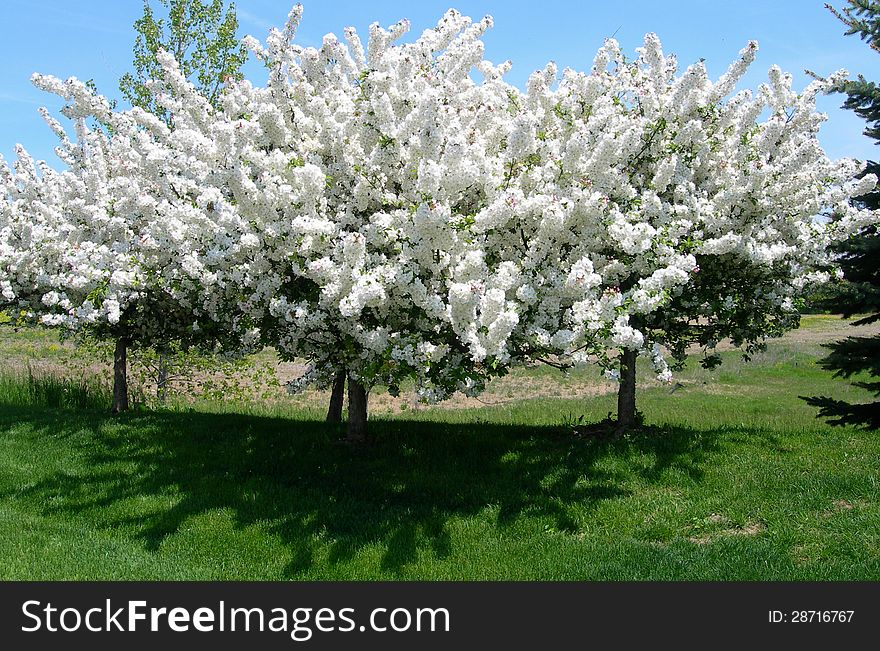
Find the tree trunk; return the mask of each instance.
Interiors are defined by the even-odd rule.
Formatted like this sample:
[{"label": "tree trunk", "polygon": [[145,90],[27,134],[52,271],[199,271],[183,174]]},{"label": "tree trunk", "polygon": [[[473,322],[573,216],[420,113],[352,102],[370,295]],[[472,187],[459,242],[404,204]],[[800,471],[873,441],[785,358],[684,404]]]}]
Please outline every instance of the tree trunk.
[{"label": "tree trunk", "polygon": [[123,337],[119,337],[116,341],[113,364],[114,368],[113,397],[112,413],[120,413],[129,410],[129,401],[127,381],[127,342]]},{"label": "tree trunk", "polygon": [[365,387],[358,381],[349,376],[348,379],[348,409],[347,440],[351,442],[362,442],[366,440],[367,424],[367,407],[368,393]]},{"label": "tree trunk", "polygon": [[636,423],[636,406],[635,402],[636,388],[636,369],[637,351],[628,348],[623,350],[620,359],[620,384],[618,392],[617,432],[621,433],[630,428]]},{"label": "tree trunk", "polygon": [[326,419],[327,422],[337,423],[341,422],[344,397],[346,374],[344,369],[340,369],[336,374],[333,381],[328,412]]}]

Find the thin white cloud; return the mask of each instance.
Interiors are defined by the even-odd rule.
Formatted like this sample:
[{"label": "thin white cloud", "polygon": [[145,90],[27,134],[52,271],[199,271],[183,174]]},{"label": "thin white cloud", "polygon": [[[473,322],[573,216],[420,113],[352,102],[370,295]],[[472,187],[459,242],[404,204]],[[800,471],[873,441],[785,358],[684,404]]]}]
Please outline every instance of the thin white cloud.
[{"label": "thin white cloud", "polygon": [[[259,29],[261,31],[251,34],[262,41],[272,28],[282,29],[288,14],[284,13],[274,20],[267,19],[236,6],[236,14],[242,24],[246,24]],[[297,31],[296,42],[300,45],[306,47],[320,47],[322,39],[316,39],[300,26]],[[245,34],[251,33],[248,29],[244,29]]]},{"label": "thin white cloud", "polygon": [[268,21],[261,17],[238,7],[236,7],[236,16],[243,22],[259,28],[265,32],[269,32],[271,28],[275,26],[272,22]]},{"label": "thin white cloud", "polygon": [[[102,22],[99,15],[87,14],[81,10],[73,11],[55,6],[50,7],[41,7],[39,11],[39,20],[45,24],[61,25],[75,31],[90,31],[118,35],[129,35],[133,33],[130,25],[120,25]],[[5,2],[29,9],[33,8],[33,2],[22,2],[18,0],[5,0]]]},{"label": "thin white cloud", "polygon": [[11,94],[7,93],[0,93],[0,102],[5,102],[18,103],[39,106],[41,103],[35,100],[25,97]]}]

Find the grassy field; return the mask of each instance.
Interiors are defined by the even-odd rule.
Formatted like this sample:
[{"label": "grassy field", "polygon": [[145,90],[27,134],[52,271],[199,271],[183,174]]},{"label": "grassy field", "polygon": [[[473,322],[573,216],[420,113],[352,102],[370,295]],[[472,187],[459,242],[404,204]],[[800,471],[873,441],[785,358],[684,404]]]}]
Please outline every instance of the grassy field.
[{"label": "grassy field", "polygon": [[[61,380],[27,376],[23,359],[46,359],[42,349],[53,344],[44,334],[1,332],[7,368],[0,382],[0,579],[707,579],[711,580],[880,579],[880,437],[877,432],[826,426],[798,396],[820,394],[859,401],[868,395],[816,367],[822,341],[849,333],[838,319],[807,317],[804,326],[747,364],[730,351],[721,368],[711,373],[692,365],[669,387],[646,380],[638,395],[648,428],[615,441],[577,437],[575,423],[602,420],[615,405],[611,387],[588,372],[562,377],[550,369],[522,369],[492,388],[484,403],[465,402],[426,409],[376,398],[380,414],[370,423],[375,442],[362,448],[338,443],[342,430],[320,422],[323,394],[260,405],[189,402],[112,417],[105,412],[106,386],[81,374]],[[65,347],[51,351],[64,367]]]}]

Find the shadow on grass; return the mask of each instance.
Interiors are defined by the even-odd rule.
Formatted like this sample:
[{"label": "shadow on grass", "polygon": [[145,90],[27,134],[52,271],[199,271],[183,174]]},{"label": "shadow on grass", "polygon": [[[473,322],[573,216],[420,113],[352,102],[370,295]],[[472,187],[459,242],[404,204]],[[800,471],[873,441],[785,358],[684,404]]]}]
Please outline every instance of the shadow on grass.
[{"label": "shadow on grass", "polygon": [[[330,565],[348,561],[367,545],[382,545],[382,569],[394,575],[425,549],[441,559],[451,553],[448,520],[488,512],[500,529],[512,526],[523,516],[547,519],[557,531],[577,532],[576,514],[596,507],[604,500],[626,496],[633,481],[664,482],[668,471],[679,472],[698,482],[709,456],[719,449],[711,432],[670,428],[615,441],[574,439],[563,428],[489,424],[455,424],[393,420],[371,422],[374,443],[360,448],[338,443],[341,431],[322,422],[227,414],[137,412],[115,419],[99,413],[0,406],[0,438],[15,424],[26,423],[25,436],[53,440],[69,446],[79,465],[77,471],[54,471],[46,479],[0,494],[0,498],[23,501],[43,515],[83,516],[103,527],[132,529],[147,549],[155,551],[191,517],[221,509],[231,512],[236,528],[257,525],[277,537],[291,552],[284,576],[297,578],[314,565],[317,552],[328,549]],[[132,506],[152,499],[173,505],[146,511]]]}]

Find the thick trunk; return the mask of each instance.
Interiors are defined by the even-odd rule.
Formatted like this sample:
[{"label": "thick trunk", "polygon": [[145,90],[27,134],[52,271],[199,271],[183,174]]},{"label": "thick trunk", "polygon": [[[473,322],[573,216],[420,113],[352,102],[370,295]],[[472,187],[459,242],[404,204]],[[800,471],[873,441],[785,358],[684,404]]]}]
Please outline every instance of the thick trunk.
[{"label": "thick trunk", "polygon": [[636,424],[636,406],[635,402],[636,388],[636,367],[637,351],[625,348],[620,358],[620,384],[618,394],[618,413],[617,420],[619,433],[629,428]]},{"label": "thick trunk", "polygon": [[119,337],[116,341],[113,364],[114,368],[113,397],[112,413],[120,413],[129,410],[129,401],[127,381],[127,342],[123,337]]},{"label": "thick trunk", "polygon": [[329,407],[326,419],[327,422],[337,423],[341,422],[344,397],[346,374],[344,369],[337,371],[332,386]]},{"label": "thick trunk", "polygon": [[366,439],[367,425],[367,405],[368,393],[365,387],[358,381],[349,376],[348,381],[348,409],[347,440],[351,442],[362,442]]}]

